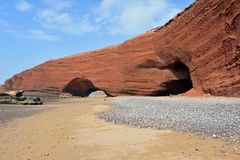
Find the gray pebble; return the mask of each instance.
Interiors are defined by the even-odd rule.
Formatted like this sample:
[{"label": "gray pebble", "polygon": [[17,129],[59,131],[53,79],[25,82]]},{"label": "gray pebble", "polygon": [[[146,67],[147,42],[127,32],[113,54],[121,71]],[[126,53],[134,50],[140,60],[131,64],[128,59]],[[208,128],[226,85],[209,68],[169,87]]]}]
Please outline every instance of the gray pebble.
[{"label": "gray pebble", "polygon": [[195,133],[199,134],[208,135],[215,138],[222,137],[229,137],[235,135],[240,135],[240,99],[235,98],[231,99],[227,98],[204,98],[168,97],[116,97],[114,101],[107,104],[113,107],[113,109],[108,111],[97,113],[97,117],[109,122],[115,122],[118,124],[124,124],[141,128],[167,129],[179,131]]}]

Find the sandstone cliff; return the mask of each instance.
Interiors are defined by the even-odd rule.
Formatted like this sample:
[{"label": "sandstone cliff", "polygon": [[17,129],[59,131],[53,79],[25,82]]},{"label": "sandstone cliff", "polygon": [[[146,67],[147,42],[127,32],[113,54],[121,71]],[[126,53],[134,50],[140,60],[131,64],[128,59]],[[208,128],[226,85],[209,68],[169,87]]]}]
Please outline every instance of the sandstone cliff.
[{"label": "sandstone cliff", "polygon": [[73,79],[78,78],[89,80],[98,88],[113,96],[120,95],[163,95],[184,93],[193,87],[193,89],[219,96],[233,96],[240,97],[240,0],[199,0],[177,15],[165,25],[161,27],[153,29],[145,33],[118,45],[82,54],[79,54],[59,59],[48,61],[40,65],[16,75],[10,79],[2,86],[2,90],[15,90],[19,89],[39,91],[45,91],[62,92],[66,85],[74,86],[74,84],[69,84]]}]

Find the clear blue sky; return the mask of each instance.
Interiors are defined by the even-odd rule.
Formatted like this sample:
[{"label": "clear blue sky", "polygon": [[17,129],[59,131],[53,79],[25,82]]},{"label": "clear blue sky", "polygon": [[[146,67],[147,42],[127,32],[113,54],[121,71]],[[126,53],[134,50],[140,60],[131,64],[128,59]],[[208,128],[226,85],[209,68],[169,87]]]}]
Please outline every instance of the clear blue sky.
[{"label": "clear blue sky", "polygon": [[30,68],[47,60],[58,58],[73,54],[91,50],[123,42],[129,38],[165,23],[178,12],[195,0],[186,0],[182,1],[176,0],[0,0],[0,84],[13,75],[22,71]]}]

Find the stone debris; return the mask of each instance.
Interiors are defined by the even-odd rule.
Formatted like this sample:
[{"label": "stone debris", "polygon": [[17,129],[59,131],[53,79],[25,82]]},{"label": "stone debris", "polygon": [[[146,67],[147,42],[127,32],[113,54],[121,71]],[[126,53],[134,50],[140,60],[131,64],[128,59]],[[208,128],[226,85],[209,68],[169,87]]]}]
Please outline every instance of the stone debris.
[{"label": "stone debris", "polygon": [[0,93],[0,104],[8,104],[25,105],[42,105],[43,103],[44,102],[40,99],[42,98],[36,97],[27,97],[23,95],[24,91],[20,90],[22,91],[12,91]]}]

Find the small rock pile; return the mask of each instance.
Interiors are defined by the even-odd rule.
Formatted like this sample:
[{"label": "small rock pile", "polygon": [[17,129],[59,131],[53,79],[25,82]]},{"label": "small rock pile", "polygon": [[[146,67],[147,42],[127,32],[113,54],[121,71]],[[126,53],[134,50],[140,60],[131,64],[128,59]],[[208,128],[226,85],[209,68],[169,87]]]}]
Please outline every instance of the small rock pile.
[{"label": "small rock pile", "polygon": [[74,96],[69,93],[61,93],[59,96],[59,98],[74,98]]},{"label": "small rock pile", "polygon": [[8,92],[0,93],[0,104],[8,104],[25,105],[42,105],[43,103],[43,101],[38,97],[27,97],[23,95],[24,91],[20,90],[22,91],[12,91]]}]

